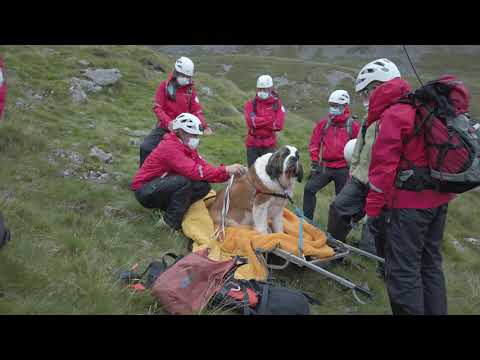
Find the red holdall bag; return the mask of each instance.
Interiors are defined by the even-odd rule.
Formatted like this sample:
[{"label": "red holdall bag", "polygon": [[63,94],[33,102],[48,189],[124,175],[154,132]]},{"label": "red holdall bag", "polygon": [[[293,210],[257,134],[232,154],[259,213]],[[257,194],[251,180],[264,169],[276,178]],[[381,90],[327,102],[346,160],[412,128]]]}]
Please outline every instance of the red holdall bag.
[{"label": "red holdall bag", "polygon": [[202,310],[223,285],[225,280],[225,276],[236,266],[236,259],[232,259],[225,261],[215,261],[208,258],[208,248],[202,251],[189,254],[181,259],[159,275],[152,288],[152,293],[159,301],[163,306],[165,310],[172,314],[189,315],[195,314]]}]

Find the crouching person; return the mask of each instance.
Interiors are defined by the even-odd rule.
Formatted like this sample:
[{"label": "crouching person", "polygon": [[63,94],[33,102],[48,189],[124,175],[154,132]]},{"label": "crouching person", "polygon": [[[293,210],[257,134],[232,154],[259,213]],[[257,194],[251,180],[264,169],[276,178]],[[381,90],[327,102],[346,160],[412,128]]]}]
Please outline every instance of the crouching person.
[{"label": "crouching person", "polygon": [[227,181],[231,175],[243,175],[247,169],[239,164],[215,167],[201,158],[197,151],[200,140],[199,136],[203,134],[203,128],[200,119],[193,114],[183,113],[173,120],[172,132],[166,135],[164,139],[154,150],[137,172],[131,185],[131,189],[142,206],[152,209],[159,209],[164,210],[163,223],[176,230],[180,229],[183,218],[190,205],[206,196],[211,188],[210,183]]}]

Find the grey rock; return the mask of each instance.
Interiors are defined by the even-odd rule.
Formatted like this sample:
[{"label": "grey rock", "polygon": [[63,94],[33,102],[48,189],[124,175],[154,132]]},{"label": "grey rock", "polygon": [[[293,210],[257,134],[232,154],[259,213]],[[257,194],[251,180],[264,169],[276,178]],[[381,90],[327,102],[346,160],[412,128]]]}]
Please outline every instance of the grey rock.
[{"label": "grey rock", "polygon": [[110,174],[106,173],[103,174],[97,177],[96,181],[100,183],[105,183],[109,181],[110,179]]},{"label": "grey rock", "polygon": [[111,174],[115,181],[118,181],[122,179],[125,175],[124,173],[120,172],[114,172]]},{"label": "grey rock", "polygon": [[71,85],[77,87],[78,87],[86,93],[92,93],[90,92],[96,93],[102,90],[103,88],[94,82],[90,80],[81,79],[74,77],[71,80]]},{"label": "grey rock", "polygon": [[203,94],[210,97],[214,96],[214,92],[208,87],[206,86],[202,86],[201,90],[202,94]]},{"label": "grey rock", "polygon": [[473,245],[478,246],[480,247],[480,241],[479,239],[471,238],[464,238],[464,242],[465,241]]},{"label": "grey rock", "polygon": [[165,73],[165,71],[162,66],[157,63],[156,63],[149,59],[143,59],[143,64],[156,71],[158,71],[164,73]]},{"label": "grey rock", "polygon": [[111,153],[107,153],[95,146],[95,147],[92,148],[90,152],[90,156],[96,157],[105,163],[109,163],[112,162],[113,158],[113,156]]},{"label": "grey rock", "polygon": [[327,79],[329,83],[332,87],[336,86],[346,78],[351,79],[353,83],[354,77],[350,74],[340,71],[333,71],[333,72],[327,75],[326,76]]},{"label": "grey rock", "polygon": [[78,63],[83,66],[87,66],[90,65],[90,62],[86,60],[82,60],[84,59],[80,60],[79,59]]},{"label": "grey rock", "polygon": [[104,209],[104,215],[108,217],[130,218],[131,218],[135,215],[134,214],[128,210],[123,208],[117,208],[110,206],[105,206]]},{"label": "grey rock", "polygon": [[128,130],[128,135],[134,137],[145,137],[151,132],[148,130],[136,130],[132,131]]},{"label": "grey rock", "polygon": [[291,83],[287,78],[285,75],[283,76],[277,77],[273,77],[273,79],[275,87],[279,88],[291,84]]},{"label": "grey rock", "polygon": [[90,79],[98,85],[103,86],[107,86],[112,85],[119,81],[122,76],[119,70],[115,68],[111,69],[87,69],[82,71],[83,75]]},{"label": "grey rock", "polygon": [[32,89],[28,89],[25,94],[29,99],[37,102],[41,102],[44,98],[46,94],[45,93],[43,94],[34,92]]},{"label": "grey rock", "polygon": [[15,107],[22,110],[30,110],[32,109],[32,105],[24,101],[24,100],[20,98],[19,97],[15,103]]},{"label": "grey rock", "polygon": [[91,123],[86,127],[90,129],[95,129],[96,128],[96,124],[95,123]]},{"label": "grey rock", "polygon": [[4,191],[2,194],[3,201],[6,203],[9,203],[13,201],[14,199],[14,192],[12,191]]},{"label": "grey rock", "polygon": [[226,73],[227,73],[231,70],[232,66],[233,65],[226,64],[222,64],[222,67],[225,72]]},{"label": "grey rock", "polygon": [[68,158],[73,164],[80,165],[84,162],[85,158],[80,154],[77,152],[71,151],[67,151],[66,153]]},{"label": "grey rock", "polygon": [[81,103],[86,101],[87,99],[87,95],[81,87],[77,84],[72,84],[69,89],[69,92],[72,98],[72,101],[75,103]]},{"label": "grey rock", "polygon": [[464,246],[457,240],[455,239],[454,238],[452,242],[454,246],[458,251],[462,252],[466,251],[465,250]]}]

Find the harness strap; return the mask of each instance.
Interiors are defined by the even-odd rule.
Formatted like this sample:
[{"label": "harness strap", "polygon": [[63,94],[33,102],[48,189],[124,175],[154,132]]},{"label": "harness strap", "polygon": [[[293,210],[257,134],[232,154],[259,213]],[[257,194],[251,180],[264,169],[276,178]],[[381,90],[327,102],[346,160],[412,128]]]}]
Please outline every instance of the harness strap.
[{"label": "harness strap", "polygon": [[271,193],[263,192],[257,189],[255,195],[262,194],[277,197],[281,198],[286,199],[292,204],[293,204],[293,200],[287,193],[281,194],[275,193]]}]

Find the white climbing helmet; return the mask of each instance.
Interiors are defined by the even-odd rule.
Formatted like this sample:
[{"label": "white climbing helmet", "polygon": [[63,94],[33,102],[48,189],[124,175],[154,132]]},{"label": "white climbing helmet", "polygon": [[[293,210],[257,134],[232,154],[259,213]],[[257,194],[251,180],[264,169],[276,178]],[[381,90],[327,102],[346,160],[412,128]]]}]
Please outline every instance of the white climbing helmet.
[{"label": "white climbing helmet", "polygon": [[335,90],[330,96],[328,100],[329,103],[341,104],[342,105],[346,104],[350,104],[350,98],[348,92],[344,90]]},{"label": "white climbing helmet", "polygon": [[350,164],[353,154],[357,139],[350,139],[346,144],[344,148],[344,157],[348,164]]},{"label": "white climbing helmet", "polygon": [[386,58],[382,58],[373,61],[367,64],[362,68],[357,77],[355,84],[355,90],[357,93],[361,91],[367,87],[372,81],[376,81],[385,82],[401,76],[400,72],[395,64]]},{"label": "white climbing helmet", "polygon": [[190,134],[197,135],[203,135],[203,127],[199,118],[193,114],[187,113],[182,113],[173,120],[173,124],[172,129],[175,130],[181,129]]},{"label": "white climbing helmet", "polygon": [[194,74],[194,64],[192,60],[186,57],[181,57],[177,60],[176,61],[175,66],[175,70],[180,73],[189,76],[193,76]]},{"label": "white climbing helmet", "polygon": [[269,75],[261,75],[257,80],[257,88],[268,88],[273,87],[273,80],[271,76]]}]

